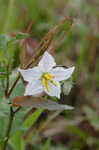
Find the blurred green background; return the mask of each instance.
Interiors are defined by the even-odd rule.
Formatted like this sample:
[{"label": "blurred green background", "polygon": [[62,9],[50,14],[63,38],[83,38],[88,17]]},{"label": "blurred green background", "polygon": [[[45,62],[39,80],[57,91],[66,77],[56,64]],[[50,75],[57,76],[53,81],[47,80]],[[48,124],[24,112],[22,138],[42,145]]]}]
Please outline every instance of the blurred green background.
[{"label": "blurred green background", "polygon": [[[28,46],[32,49],[36,46],[45,34],[53,27],[63,18],[67,15],[73,19],[73,24],[70,31],[65,35],[65,39],[63,41],[62,39],[57,41],[58,45],[56,51],[56,60],[59,65],[75,66],[75,72],[73,76],[73,87],[69,95],[62,95],[61,101],[65,104],[69,104],[75,107],[74,111],[52,112],[38,110],[33,114],[31,122],[23,123],[23,117],[30,109],[24,109],[16,115],[13,126],[10,140],[8,150],[99,150],[99,66],[99,1],[97,0],[19,0],[0,0],[0,72],[6,72],[6,67],[9,63],[10,67],[10,73],[16,69],[20,63],[19,58],[20,52]],[[3,101],[5,101],[3,95],[5,84],[5,76],[0,78],[0,104],[0,142],[1,148],[3,141],[5,132],[7,125],[9,112],[9,108],[8,104]],[[10,43],[10,46],[7,45],[7,38],[6,34],[11,37],[15,37],[15,34],[20,32],[28,33],[32,37],[23,41],[19,43]],[[15,96],[18,95],[22,95],[23,86],[20,81],[14,92]],[[11,76],[10,82],[12,82],[15,77],[15,71]],[[28,131],[27,129],[31,126],[31,127]]]}]

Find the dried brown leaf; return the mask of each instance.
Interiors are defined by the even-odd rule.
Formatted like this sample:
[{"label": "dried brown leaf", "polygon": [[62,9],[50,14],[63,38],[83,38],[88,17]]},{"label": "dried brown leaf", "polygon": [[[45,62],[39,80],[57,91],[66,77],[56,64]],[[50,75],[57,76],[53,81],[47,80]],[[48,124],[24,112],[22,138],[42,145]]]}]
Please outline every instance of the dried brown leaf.
[{"label": "dried brown leaf", "polygon": [[39,97],[25,96],[18,96],[14,98],[12,102],[13,107],[14,106],[29,107],[39,108],[51,110],[72,110],[73,108],[73,107],[66,105],[60,104],[54,101],[45,99],[46,98]]},{"label": "dried brown leaf", "polygon": [[20,41],[21,51],[20,55],[20,59],[21,67],[23,68],[27,65],[30,60],[30,59],[34,57],[36,52],[36,49],[35,49],[38,43],[37,41],[31,38],[26,38],[28,39],[24,39]]}]

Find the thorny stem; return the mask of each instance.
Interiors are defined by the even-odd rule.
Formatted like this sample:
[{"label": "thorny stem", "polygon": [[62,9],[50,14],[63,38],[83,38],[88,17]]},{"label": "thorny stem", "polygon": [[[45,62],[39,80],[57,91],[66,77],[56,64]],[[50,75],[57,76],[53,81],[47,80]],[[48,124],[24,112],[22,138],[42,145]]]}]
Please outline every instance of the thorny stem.
[{"label": "thorny stem", "polygon": [[6,150],[7,144],[8,146],[8,142],[10,135],[10,131],[11,131],[14,118],[15,114],[20,110],[20,107],[15,110],[17,111],[13,111],[13,109],[11,105],[10,110],[9,121],[8,126],[5,137],[4,145],[3,146],[3,150]]}]

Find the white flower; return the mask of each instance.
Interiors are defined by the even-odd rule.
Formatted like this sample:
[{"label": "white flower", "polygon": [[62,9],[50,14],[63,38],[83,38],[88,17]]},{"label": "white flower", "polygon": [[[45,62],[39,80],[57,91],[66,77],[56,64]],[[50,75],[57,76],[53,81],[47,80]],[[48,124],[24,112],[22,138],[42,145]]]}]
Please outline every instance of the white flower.
[{"label": "white flower", "polygon": [[62,67],[55,67],[56,65],[54,58],[47,52],[45,52],[43,56],[38,65],[39,66],[34,67],[30,69],[25,70],[21,69],[19,69],[19,71],[23,77],[25,81],[28,81],[28,83],[26,87],[25,94],[24,93],[25,97],[27,95],[32,95],[30,96],[34,95],[34,96],[42,93],[43,92],[47,93],[50,96],[54,96],[58,98],[60,98],[61,89],[60,82],[60,81],[65,80],[66,80],[71,77],[72,74],[74,70],[74,67],[69,67],[71,68],[66,69]]}]

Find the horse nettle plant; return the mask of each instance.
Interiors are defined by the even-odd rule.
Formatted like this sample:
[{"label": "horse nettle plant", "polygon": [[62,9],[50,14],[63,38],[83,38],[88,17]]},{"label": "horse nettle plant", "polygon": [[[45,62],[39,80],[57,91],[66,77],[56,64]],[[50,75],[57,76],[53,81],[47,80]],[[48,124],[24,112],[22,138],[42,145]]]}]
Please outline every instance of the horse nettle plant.
[{"label": "horse nettle plant", "polygon": [[[10,82],[9,80],[10,76],[9,69],[10,64],[7,65],[6,83],[5,96],[8,101],[10,104],[10,110],[8,127],[7,129],[3,146],[2,150],[6,150],[9,139],[12,126],[15,115],[21,108],[22,107],[26,107],[41,108],[51,110],[62,110],[72,110],[73,108],[72,106],[64,105],[57,102],[53,100],[53,97],[56,97],[56,99],[60,99],[61,91],[61,81],[63,81],[69,79],[74,71],[74,67],[67,68],[63,67],[57,67],[54,59],[51,55],[50,52],[53,48],[53,43],[55,43],[55,36],[58,35],[57,38],[61,34],[62,30],[65,26],[66,22],[69,22],[70,28],[72,24],[72,19],[67,17],[68,18],[63,19],[60,23],[50,30],[41,41],[35,49],[35,53],[32,58],[31,56],[29,63],[28,61],[26,65],[22,64],[18,70],[19,71],[18,76],[17,76],[15,81],[9,89]],[[24,96],[17,95],[16,97],[12,97],[12,93],[16,86],[20,78],[21,80],[23,76],[24,81],[26,81],[25,90]],[[4,73],[0,72],[0,76]],[[34,65],[38,63],[37,67]],[[23,35],[20,37],[23,38]],[[11,99],[13,100],[8,100]]]}]

